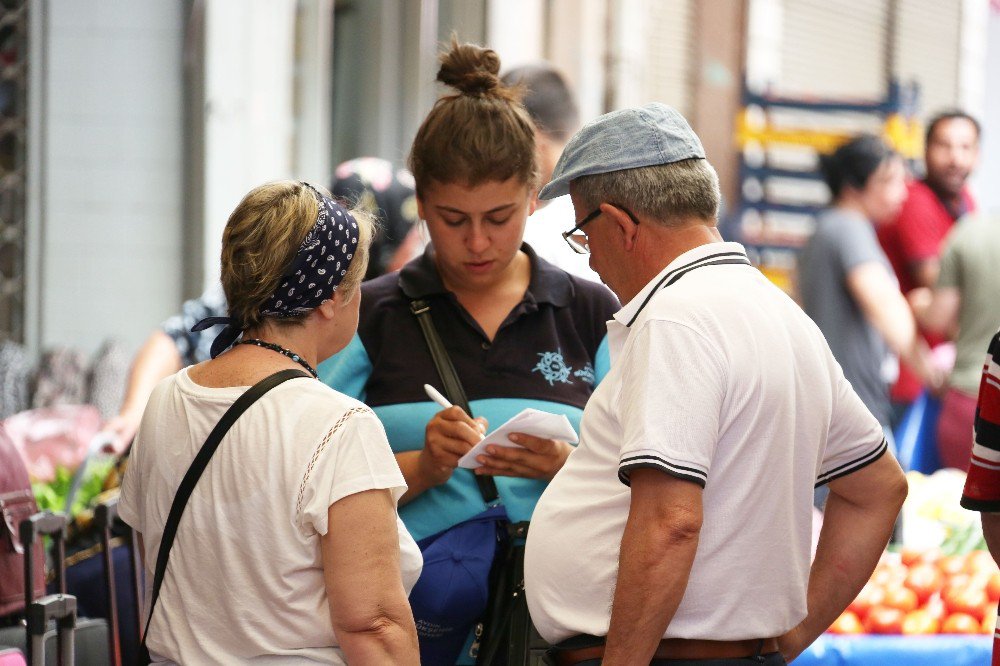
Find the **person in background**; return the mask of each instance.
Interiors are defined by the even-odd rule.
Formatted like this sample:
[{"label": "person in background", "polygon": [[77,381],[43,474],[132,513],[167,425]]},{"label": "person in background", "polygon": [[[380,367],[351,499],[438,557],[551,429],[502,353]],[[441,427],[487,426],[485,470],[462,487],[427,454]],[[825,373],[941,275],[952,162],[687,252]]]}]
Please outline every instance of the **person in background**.
[{"label": "person in background", "polygon": [[997,304],[997,296],[1000,292],[1000,216],[970,215],[959,221],[946,240],[936,284],[933,289],[916,288],[907,295],[918,322],[927,332],[955,341],[956,351],[955,363],[949,376],[938,421],[936,441],[942,466],[968,470],[976,411],[976,398],[981,384],[982,354],[1000,323],[1000,309]]},{"label": "person in background", "polygon": [[904,167],[901,158],[874,135],[862,135],[842,145],[833,154],[823,157],[821,164],[824,178],[832,193],[834,203],[818,216],[815,232],[800,253],[798,282],[803,308],[823,333],[849,381],[866,406],[881,423],[891,443],[891,410],[889,386],[895,377],[896,359],[889,352],[897,354],[918,371],[925,384],[937,391],[943,382],[943,372],[933,363],[927,343],[919,335],[909,305],[900,291],[890,265],[876,238],[875,226],[891,220],[897,213],[905,195]]},{"label": "person in background", "polygon": [[[418,209],[431,240],[425,253],[396,273],[363,284],[359,333],[346,349],[319,367],[320,379],[338,390],[363,399],[381,419],[409,488],[401,501],[400,515],[418,542],[487,512],[475,475],[491,477],[512,523],[529,519],[540,494],[573,449],[567,442],[519,434],[510,438],[523,448],[492,447],[476,471],[458,467],[458,460],[478,442],[489,424],[497,426],[529,406],[565,416],[577,428],[585,404],[608,368],[605,340],[607,320],[619,305],[606,287],[571,275],[540,257],[522,240],[526,222],[535,205],[538,174],[535,127],[514,90],[498,80],[500,61],[495,51],[455,41],[442,57],[437,79],[454,90],[439,99],[416,133],[408,162],[416,182]],[[472,591],[472,600],[449,598],[449,585],[436,585],[424,577],[411,595],[457,615],[444,632],[449,657],[430,653],[434,632],[420,633],[424,663],[474,663],[469,653],[472,629],[486,604],[481,591]],[[441,387],[439,375],[410,303],[423,300],[462,384],[476,419],[456,406],[443,409],[425,396],[424,383]]]},{"label": "person in background", "polygon": [[[196,323],[206,318],[226,316],[227,304],[221,283],[211,285],[200,297],[183,302],[180,312],[165,320],[158,329],[152,332],[135,356],[129,373],[125,395],[118,413],[105,424],[105,429],[117,435],[116,451],[121,452],[131,442],[150,393],[157,382],[185,367],[208,360],[212,343],[221,331],[221,325],[199,331],[190,330]],[[396,169],[386,160],[367,157],[344,162],[336,168],[331,189],[335,196],[372,212],[378,225],[372,247],[373,257],[365,279],[399,268],[420,250],[404,243],[407,232],[416,222],[416,208],[412,176],[405,169]]]},{"label": "person in background", "polygon": [[[625,304],[607,325],[612,368],[586,406],[579,444],[539,500],[525,549],[525,591],[533,620],[542,636],[553,643],[554,664],[589,666],[786,664],[828,627],[868,580],[885,546],[906,492],[906,479],[890,454],[881,428],[849,385],[817,327],[792,300],[754,268],[740,244],[723,242],[716,228],[720,196],[718,179],[697,136],[679,113],[661,103],[609,113],[584,126],[569,142],[541,198],[570,193],[578,222],[563,235],[578,249]],[[811,502],[815,484],[830,484],[830,499],[814,563],[810,569]]]},{"label": "person in background", "polygon": [[[579,111],[571,89],[563,74],[547,63],[538,63],[514,68],[503,74],[502,81],[506,86],[519,86],[523,91],[523,103],[535,125],[535,139],[541,183],[548,182],[555,164],[566,143],[579,126]],[[600,277],[590,268],[585,257],[574,252],[565,244],[559,233],[573,218],[572,204],[567,195],[550,201],[539,201],[537,210],[529,217],[523,239],[543,258],[569,273],[600,283]]]},{"label": "person in background", "polygon": [[364,157],[345,162],[336,167],[330,190],[334,197],[356,205],[374,214],[379,224],[372,243],[371,258],[365,279],[371,279],[396,270],[419,253],[422,247],[414,251],[410,249],[400,252],[409,233],[415,226],[417,219],[416,203],[413,177],[407,170],[395,168],[390,161],[371,157]]},{"label": "person in background", "polygon": [[[979,161],[980,126],[977,120],[961,109],[944,110],[931,118],[926,128],[924,152],[925,177],[908,183],[906,199],[895,220],[878,227],[878,237],[898,279],[901,292],[905,294],[918,287],[933,288],[940,268],[940,257],[943,241],[957,220],[977,207],[966,183]],[[899,378],[892,388],[891,395],[894,405],[894,421],[898,420],[921,391],[920,375],[904,361],[900,368]],[[928,342],[933,346],[940,343],[942,338],[931,335]]]},{"label": "person in background", "polygon": [[[995,561],[1000,562],[1000,467],[997,463],[1000,459],[1000,331],[990,340],[987,356],[982,372],[977,404],[971,460],[961,502],[962,508],[980,512],[983,531],[988,549]],[[998,624],[993,641],[992,666],[1000,666],[1000,624]]]},{"label": "person in background", "polygon": [[219,664],[236,662],[418,664],[416,630],[406,596],[420,573],[421,555],[396,514],[396,501],[407,489],[378,420],[366,406],[317,382],[314,366],[344,347],[354,336],[373,223],[365,213],[349,210],[309,184],[282,180],[252,189],[231,214],[223,234],[221,276],[229,316],[219,323],[224,328],[211,345],[211,359],[182,370],[158,383],[143,413],[121,489],[119,514],[140,536],[147,579],[151,581],[167,519],[181,480],[226,411],[253,385],[283,370],[300,370],[302,376],[286,381],[260,397],[232,425],[193,491],[178,528],[156,607],[149,618],[147,647],[154,662]]}]

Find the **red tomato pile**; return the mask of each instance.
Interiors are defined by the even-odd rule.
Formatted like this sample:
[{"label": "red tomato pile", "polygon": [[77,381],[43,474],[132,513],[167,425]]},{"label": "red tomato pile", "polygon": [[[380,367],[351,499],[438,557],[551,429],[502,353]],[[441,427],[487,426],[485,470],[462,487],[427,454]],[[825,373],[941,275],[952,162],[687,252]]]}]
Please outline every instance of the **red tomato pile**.
[{"label": "red tomato pile", "polygon": [[838,634],[993,634],[997,618],[997,607],[1000,600],[1000,571],[988,552],[979,550],[963,555],[942,556],[939,552],[920,553],[904,549],[901,553],[884,555],[869,581],[841,616],[829,627],[828,632]]}]

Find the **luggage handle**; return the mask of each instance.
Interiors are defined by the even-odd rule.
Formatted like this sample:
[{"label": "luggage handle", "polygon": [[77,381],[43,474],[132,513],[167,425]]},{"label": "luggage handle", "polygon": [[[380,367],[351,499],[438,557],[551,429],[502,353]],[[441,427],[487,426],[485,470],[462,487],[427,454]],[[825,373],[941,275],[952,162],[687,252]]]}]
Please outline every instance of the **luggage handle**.
[{"label": "luggage handle", "polygon": [[[118,504],[119,498],[115,496],[96,505],[94,512],[94,525],[99,531],[103,556],[105,589],[108,595],[109,641],[109,654],[111,658],[111,666],[120,666],[122,661],[116,585],[113,555],[111,543],[111,529],[118,514]],[[138,603],[136,609],[141,607]]]},{"label": "luggage handle", "polygon": [[65,538],[66,522],[66,516],[62,514],[57,514],[50,511],[44,511],[35,514],[21,521],[20,528],[20,537],[23,544],[32,544],[39,535],[54,536],[60,538]]},{"label": "luggage handle", "polygon": [[[22,520],[19,525],[19,534],[24,550],[25,609],[27,620],[26,630],[28,658],[31,663],[43,663],[45,627],[50,619],[56,619],[59,637],[60,664],[66,666],[74,663],[73,633],[76,625],[77,598],[66,594],[65,567],[65,537],[67,522],[66,515],[43,510]],[[26,582],[33,580],[34,570],[33,547],[38,536],[52,536],[56,550],[58,594],[48,595],[33,602],[33,586]]]},{"label": "luggage handle", "polygon": [[44,663],[45,637],[48,621],[55,619],[58,633],[59,665],[70,666],[75,663],[75,648],[73,636],[76,624],[77,600],[75,596],[63,594],[53,594],[41,598],[30,605],[27,610],[28,655],[33,663]]}]

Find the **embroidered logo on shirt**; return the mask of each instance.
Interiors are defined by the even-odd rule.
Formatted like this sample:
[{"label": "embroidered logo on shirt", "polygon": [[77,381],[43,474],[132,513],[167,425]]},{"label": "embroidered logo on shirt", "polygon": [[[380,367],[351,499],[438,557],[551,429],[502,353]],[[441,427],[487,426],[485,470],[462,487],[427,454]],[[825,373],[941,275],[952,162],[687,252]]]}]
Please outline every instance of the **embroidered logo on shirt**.
[{"label": "embroidered logo on shirt", "polygon": [[572,384],[573,382],[569,377],[573,371],[572,367],[567,366],[561,353],[561,349],[554,352],[544,352],[537,355],[541,357],[537,365],[533,368],[532,372],[540,372],[545,380],[552,386],[557,382]]},{"label": "embroidered logo on shirt", "polygon": [[580,378],[587,383],[594,384],[596,379],[596,373],[591,363],[587,362],[585,366],[579,370],[573,372],[573,376]]}]

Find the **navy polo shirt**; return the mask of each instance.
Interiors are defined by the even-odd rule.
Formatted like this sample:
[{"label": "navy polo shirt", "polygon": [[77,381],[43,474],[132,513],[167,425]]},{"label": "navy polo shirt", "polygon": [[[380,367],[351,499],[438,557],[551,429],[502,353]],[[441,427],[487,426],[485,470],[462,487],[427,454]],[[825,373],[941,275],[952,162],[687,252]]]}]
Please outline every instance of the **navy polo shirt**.
[{"label": "navy polo shirt", "polygon": [[[431,248],[400,271],[363,283],[358,332],[347,348],[318,366],[320,379],[335,389],[369,404],[382,422],[395,453],[423,449],[426,424],[441,408],[427,398],[422,387],[426,382],[440,388],[442,384],[410,303],[419,298],[428,301],[433,321],[462,382],[474,415],[486,417],[492,430],[523,409],[530,407],[565,415],[578,431],[583,408],[598,382],[608,372],[607,322],[620,307],[616,298],[605,286],[570,275],[539,257],[527,244],[521,246],[531,261],[530,283],[522,300],[507,316],[492,341],[440,280]],[[420,540],[482,512],[486,508],[470,470],[457,469],[448,482],[425,492],[400,509],[400,515],[413,537]],[[513,521],[529,519],[546,481],[495,476],[498,491]]]}]

